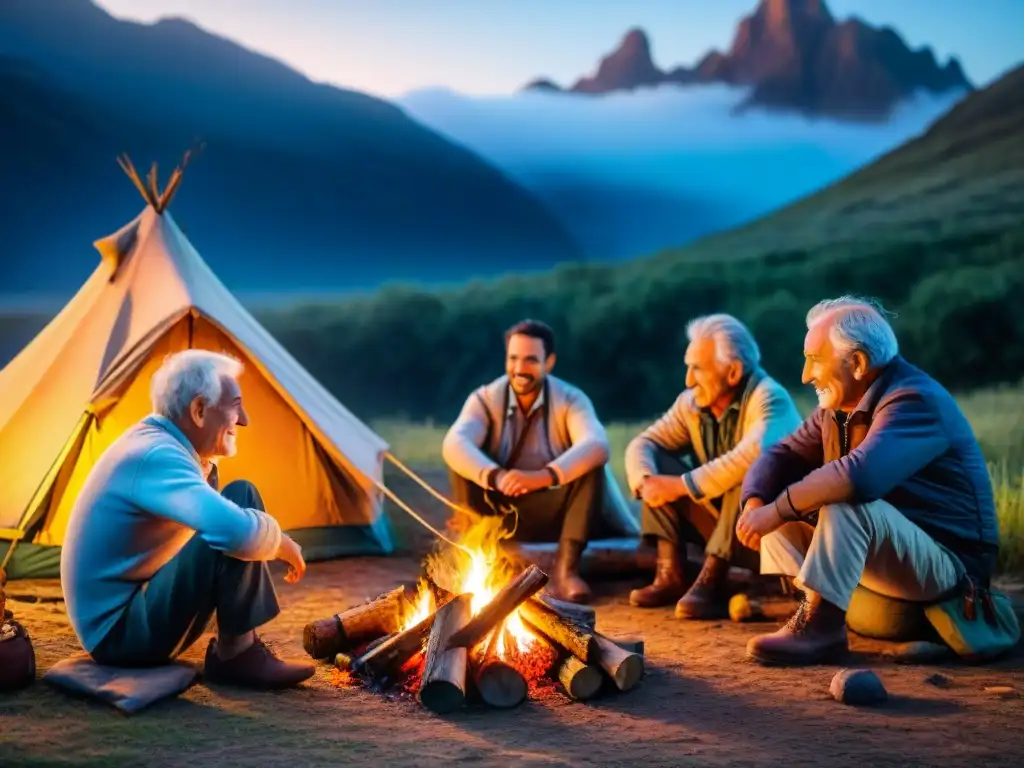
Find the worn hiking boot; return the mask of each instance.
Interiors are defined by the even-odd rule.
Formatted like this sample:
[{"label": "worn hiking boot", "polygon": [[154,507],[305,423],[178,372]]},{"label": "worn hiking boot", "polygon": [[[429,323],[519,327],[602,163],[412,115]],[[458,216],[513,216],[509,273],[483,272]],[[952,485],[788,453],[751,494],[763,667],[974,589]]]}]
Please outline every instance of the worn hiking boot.
[{"label": "worn hiking boot", "polygon": [[655,574],[653,583],[643,588],[632,590],[629,597],[630,604],[637,607],[652,608],[670,605],[685,593],[685,576],[678,547],[670,541],[659,539],[657,543],[658,548]]},{"label": "worn hiking boot", "polygon": [[588,585],[579,575],[580,558],[585,545],[581,542],[569,541],[562,541],[559,545],[554,571],[554,576],[551,590],[555,597],[574,603],[585,603],[589,601],[591,596],[591,591]]},{"label": "worn hiking boot", "polygon": [[675,614],[677,618],[696,620],[722,618],[728,615],[728,602],[725,594],[729,565],[727,560],[713,556],[707,556],[699,575],[685,595],[676,603]]},{"label": "worn hiking boot", "polygon": [[251,645],[243,652],[226,660],[221,659],[217,653],[217,639],[211,639],[206,652],[204,678],[210,682],[260,689],[276,689],[293,687],[311,677],[315,671],[315,665],[303,662],[290,662],[278,658],[260,638],[256,637]]},{"label": "worn hiking boot", "polygon": [[830,660],[846,652],[848,647],[845,611],[824,600],[817,594],[808,592],[807,597],[785,625],[774,633],[757,636],[751,639],[747,646],[747,654],[750,659],[766,665],[791,665],[814,664]]}]

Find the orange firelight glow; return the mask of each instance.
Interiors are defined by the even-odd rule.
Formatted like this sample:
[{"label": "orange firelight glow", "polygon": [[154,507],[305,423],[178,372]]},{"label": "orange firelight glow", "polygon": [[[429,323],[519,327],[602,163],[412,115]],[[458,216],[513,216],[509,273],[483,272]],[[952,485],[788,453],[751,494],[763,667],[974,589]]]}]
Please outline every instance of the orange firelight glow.
[{"label": "orange firelight glow", "polygon": [[[426,564],[427,571],[436,584],[454,594],[472,594],[471,611],[474,616],[493,600],[497,593],[514,575],[498,544],[502,537],[501,520],[496,518],[484,518],[469,528],[462,536],[459,542],[468,552],[449,547],[429,557]],[[512,653],[528,652],[535,643],[535,634],[525,625],[516,608],[496,630],[499,634],[494,652],[501,658],[506,659]],[[436,609],[429,584],[421,579],[412,615],[406,618],[404,629],[410,627],[428,617]]]}]

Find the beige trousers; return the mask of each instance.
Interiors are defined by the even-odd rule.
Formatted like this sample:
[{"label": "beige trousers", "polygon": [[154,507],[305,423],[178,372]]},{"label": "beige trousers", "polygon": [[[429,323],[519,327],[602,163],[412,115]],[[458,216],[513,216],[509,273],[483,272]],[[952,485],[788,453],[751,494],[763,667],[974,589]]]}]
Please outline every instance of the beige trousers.
[{"label": "beige trousers", "polygon": [[963,566],[955,556],[938,544],[920,528],[888,503],[880,500],[864,504],[835,504],[821,507],[816,527],[800,522],[787,523],[761,540],[761,574],[792,576],[798,588],[814,592],[845,611],[858,584],[884,596],[913,601],[932,601],[954,588],[964,572]]}]

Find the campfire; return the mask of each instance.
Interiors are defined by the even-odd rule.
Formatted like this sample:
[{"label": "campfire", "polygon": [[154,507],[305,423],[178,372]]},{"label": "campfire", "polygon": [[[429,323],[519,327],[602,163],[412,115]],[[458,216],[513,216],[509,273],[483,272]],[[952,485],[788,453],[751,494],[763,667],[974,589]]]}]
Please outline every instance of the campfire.
[{"label": "campfire", "polygon": [[489,706],[505,708],[517,706],[542,686],[560,684],[569,697],[583,701],[594,696],[605,686],[624,691],[634,687],[643,672],[642,643],[613,640],[597,632],[594,609],[560,601],[543,592],[549,576],[535,565],[521,566],[502,549],[501,521],[487,517],[471,527],[454,546],[447,546],[425,559],[422,577],[415,586],[403,585],[372,600],[306,626],[303,639],[306,652],[315,659],[334,659],[339,685],[367,685],[377,690],[413,693],[423,706],[437,713],[453,712],[469,700],[478,700]]}]

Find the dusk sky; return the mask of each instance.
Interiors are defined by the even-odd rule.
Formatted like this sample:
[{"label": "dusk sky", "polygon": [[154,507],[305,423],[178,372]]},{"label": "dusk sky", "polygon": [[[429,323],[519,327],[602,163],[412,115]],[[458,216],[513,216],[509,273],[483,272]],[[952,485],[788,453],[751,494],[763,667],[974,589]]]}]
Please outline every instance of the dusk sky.
[{"label": "dusk sky", "polygon": [[[594,68],[601,56],[613,49],[628,28],[639,25],[650,35],[655,63],[662,68],[693,63],[711,47],[728,48],[738,19],[757,6],[753,0],[95,0],[115,16],[149,22],[164,16],[183,16],[209,30],[285,62],[313,79],[384,96],[395,96],[420,88],[443,86],[467,94],[502,94],[512,92],[536,76],[545,76],[565,85]],[[892,25],[912,47],[930,44],[941,62],[956,54],[973,83],[982,85],[1024,59],[1024,0],[828,0],[829,9],[840,19],[855,15],[874,25]]]}]

